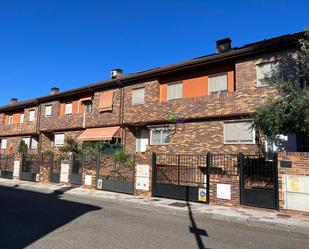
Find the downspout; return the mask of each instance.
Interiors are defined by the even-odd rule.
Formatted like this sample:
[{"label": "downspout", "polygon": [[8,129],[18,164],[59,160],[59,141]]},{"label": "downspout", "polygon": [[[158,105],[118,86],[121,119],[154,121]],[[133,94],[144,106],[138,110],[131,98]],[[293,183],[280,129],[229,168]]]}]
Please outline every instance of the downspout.
[{"label": "downspout", "polygon": [[121,129],[121,141],[123,149],[124,151],[125,149],[125,133],[123,125],[124,115],[124,88],[122,83],[120,79],[119,80],[118,78],[117,83],[119,87],[120,93],[120,103],[119,118],[119,122]]},{"label": "downspout", "polygon": [[41,111],[41,104],[38,104],[38,113],[37,117],[36,132],[39,136],[38,154],[41,154],[41,147],[42,139],[42,135],[40,131]]}]

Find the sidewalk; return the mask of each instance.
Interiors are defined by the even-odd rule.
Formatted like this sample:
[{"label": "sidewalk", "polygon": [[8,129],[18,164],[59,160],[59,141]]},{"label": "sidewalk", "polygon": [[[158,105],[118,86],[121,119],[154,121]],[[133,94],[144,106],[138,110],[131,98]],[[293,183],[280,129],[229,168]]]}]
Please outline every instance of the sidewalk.
[{"label": "sidewalk", "polygon": [[[292,232],[297,232],[309,234],[309,217],[299,216],[288,216],[276,211],[271,210],[257,209],[242,207],[230,207],[211,205],[207,205],[199,203],[190,202],[191,211],[195,214],[203,214],[210,218],[219,219],[229,221],[233,221],[245,223],[249,225],[256,226],[280,229]],[[187,212],[187,203],[184,201],[161,198],[148,198],[98,190],[91,190],[78,187],[70,187],[69,185],[61,184],[46,184],[31,182],[0,179],[0,186],[11,187],[41,192],[46,193],[50,193],[54,192],[66,195],[74,195],[119,201],[124,201],[142,205],[148,205],[156,207],[166,208],[170,210]]]}]

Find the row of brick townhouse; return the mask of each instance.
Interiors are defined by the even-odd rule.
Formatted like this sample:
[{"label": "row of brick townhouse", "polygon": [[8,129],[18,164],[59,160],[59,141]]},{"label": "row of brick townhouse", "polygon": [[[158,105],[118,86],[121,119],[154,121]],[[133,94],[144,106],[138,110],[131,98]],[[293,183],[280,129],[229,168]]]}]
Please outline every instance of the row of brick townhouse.
[{"label": "row of brick townhouse", "polygon": [[[64,145],[65,137],[72,137],[80,142],[105,140],[121,142],[126,151],[132,153],[150,151],[166,153],[205,153],[209,151],[227,153],[256,153],[264,142],[254,130],[249,129],[248,120],[258,106],[262,104],[276,92],[263,80],[274,65],[294,56],[298,48],[298,40],[302,33],[283,36],[233,48],[229,38],[217,41],[216,53],[179,63],[127,75],[122,74],[122,70],[118,69],[111,71],[111,79],[63,92],[56,88],[51,89],[50,95],[19,102],[14,98],[9,105],[0,107],[0,154],[9,154],[17,151],[20,141],[24,140],[28,147],[30,153],[36,154],[50,149],[56,152]],[[297,151],[301,150],[298,135],[289,135],[285,150]]]}]

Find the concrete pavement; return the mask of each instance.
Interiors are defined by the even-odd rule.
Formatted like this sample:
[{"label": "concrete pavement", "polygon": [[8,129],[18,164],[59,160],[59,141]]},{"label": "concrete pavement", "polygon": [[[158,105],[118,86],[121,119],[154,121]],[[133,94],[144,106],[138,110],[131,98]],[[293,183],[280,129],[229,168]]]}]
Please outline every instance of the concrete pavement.
[{"label": "concrete pavement", "polygon": [[149,249],[155,248],[178,249],[228,248],[232,249],[253,248],[257,249],[266,248],[301,248],[309,248],[308,235],[263,227],[250,226],[237,222],[224,220],[210,219],[204,213],[197,210],[194,204],[180,208],[149,203],[159,203],[160,201],[149,201],[137,198],[133,201],[127,196],[127,202],[116,194],[115,199],[78,194],[71,190],[63,194],[59,191],[54,191],[56,187],[52,186],[47,190],[36,185],[36,189],[31,187],[32,183],[25,184],[19,182],[19,186],[7,186],[1,181],[0,192],[1,203],[0,208],[0,249],[29,248],[33,249],[58,248],[63,248],[67,249],[74,248],[134,249],[138,248]]},{"label": "concrete pavement", "polygon": [[[210,218],[246,223],[251,226],[256,226],[274,228],[283,230],[292,231],[309,234],[309,216],[292,216],[283,215],[277,211],[242,207],[230,207],[211,205],[207,205],[199,203],[195,203],[191,202],[190,205],[191,209],[196,213],[200,213]],[[18,185],[18,188],[25,189],[33,189],[42,192],[51,193],[55,191],[67,195],[74,195],[88,197],[107,199],[122,202],[126,202],[135,203],[141,205],[165,208],[171,211],[177,211],[181,212],[187,210],[187,203],[184,201],[161,198],[146,198],[111,192],[98,190],[93,190],[76,187],[73,188],[64,184],[46,184],[24,181],[20,181],[0,179],[0,186],[10,186],[10,187]]]}]

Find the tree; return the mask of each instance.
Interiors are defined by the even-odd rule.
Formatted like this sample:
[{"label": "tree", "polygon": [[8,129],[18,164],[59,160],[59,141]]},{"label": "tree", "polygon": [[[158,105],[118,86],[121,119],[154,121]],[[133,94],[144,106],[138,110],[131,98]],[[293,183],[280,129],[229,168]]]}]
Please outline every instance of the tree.
[{"label": "tree", "polygon": [[300,50],[297,57],[292,57],[287,60],[280,62],[277,68],[273,70],[267,78],[267,82],[277,89],[277,97],[273,96],[263,105],[257,108],[256,112],[253,116],[253,123],[252,127],[269,137],[273,138],[279,134],[290,134],[294,133],[301,134],[308,136],[309,134],[309,29],[304,34],[303,38],[299,40]]},{"label": "tree", "polygon": [[18,152],[22,155],[24,155],[28,153],[28,147],[25,142],[24,140],[21,140],[19,145]]}]

